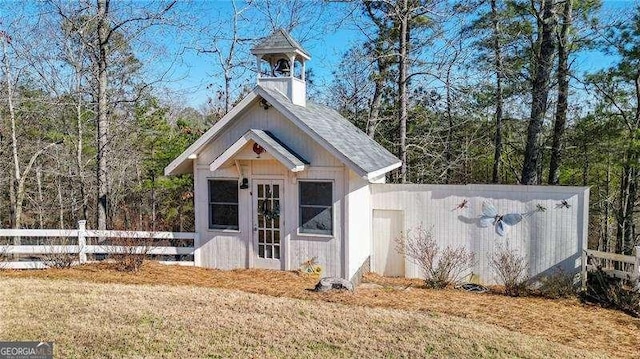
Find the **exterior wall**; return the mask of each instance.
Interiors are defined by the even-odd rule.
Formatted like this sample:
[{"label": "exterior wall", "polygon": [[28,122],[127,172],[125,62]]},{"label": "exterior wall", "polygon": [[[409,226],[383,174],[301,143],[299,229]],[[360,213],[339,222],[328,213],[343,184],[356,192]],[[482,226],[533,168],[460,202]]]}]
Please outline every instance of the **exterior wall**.
[{"label": "exterior wall", "polygon": [[347,211],[347,225],[348,265],[348,273],[347,278],[351,280],[370,256],[372,252],[371,229],[372,225],[371,218],[371,196],[369,182],[360,177],[352,171],[348,170],[348,178],[349,184],[346,198],[348,210]]},{"label": "exterior wall", "polygon": [[[548,273],[558,266],[567,271],[573,271],[580,267],[580,252],[587,247],[587,237],[589,190],[583,187],[476,185],[457,186],[439,185],[409,185],[373,184],[372,189],[372,206],[374,213],[374,228],[381,230],[388,228],[388,233],[375,233],[376,246],[391,247],[387,242],[399,236],[398,229],[404,232],[421,224],[426,229],[431,228],[435,239],[442,249],[447,246],[463,246],[476,254],[477,263],[473,270],[476,279],[482,283],[494,284],[494,275],[488,264],[490,254],[499,246],[514,250],[525,257],[529,264],[529,274],[533,277]],[[482,202],[486,200],[493,204],[502,213],[521,213],[535,211],[538,204],[546,207],[547,211],[533,213],[518,224],[509,228],[505,236],[501,238],[492,227],[484,228],[479,226]],[[405,277],[422,277],[423,275],[414,263],[404,258]],[[395,271],[398,267],[397,263],[388,263],[389,258],[373,257],[372,268],[377,271],[387,265]],[[556,207],[563,200],[567,200],[571,208]],[[464,200],[469,201],[466,209],[455,209]],[[404,223],[384,223],[390,220]],[[392,258],[403,258],[391,253]]]},{"label": "exterior wall", "polygon": [[250,129],[260,129],[269,131],[290,148],[303,158],[309,162],[312,167],[340,167],[344,165],[307,135],[296,127],[285,117],[272,107],[265,111],[260,104],[256,102],[219,134],[204,148],[198,156],[197,163],[201,165],[208,165],[219,156]]},{"label": "exterior wall", "polygon": [[[254,267],[253,213],[255,210],[251,196],[254,181],[261,179],[271,179],[282,180],[284,185],[282,196],[284,202],[281,208],[282,229],[282,270],[297,270],[303,262],[315,256],[324,269],[323,275],[338,276],[345,276],[343,252],[343,219],[344,215],[345,171],[343,164],[293,125],[283,116],[274,109],[264,110],[259,104],[255,104],[232,123],[205,148],[194,162],[194,191],[196,232],[200,233],[202,266],[222,269],[249,268]],[[248,151],[241,151],[236,158],[240,163],[243,176],[249,179],[250,189],[239,189],[239,231],[208,229],[208,179],[241,179],[234,162],[213,172],[209,171],[209,164],[252,127],[269,131],[299,155],[310,162],[309,168],[296,174],[289,171],[267,154],[258,159]],[[330,236],[298,234],[298,179],[329,180],[333,182],[334,214],[334,234]]]}]

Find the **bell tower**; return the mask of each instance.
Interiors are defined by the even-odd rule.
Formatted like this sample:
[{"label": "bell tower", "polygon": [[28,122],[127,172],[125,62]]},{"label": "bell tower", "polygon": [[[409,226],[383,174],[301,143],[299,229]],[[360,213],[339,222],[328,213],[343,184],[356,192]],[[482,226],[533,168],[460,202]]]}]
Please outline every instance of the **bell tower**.
[{"label": "bell tower", "polygon": [[295,40],[284,29],[278,29],[250,50],[256,58],[257,72],[258,76],[257,81],[258,85],[271,89],[277,90],[284,94],[293,103],[300,106],[306,106],[306,100],[305,61],[310,59],[309,54],[303,49],[299,43]]}]

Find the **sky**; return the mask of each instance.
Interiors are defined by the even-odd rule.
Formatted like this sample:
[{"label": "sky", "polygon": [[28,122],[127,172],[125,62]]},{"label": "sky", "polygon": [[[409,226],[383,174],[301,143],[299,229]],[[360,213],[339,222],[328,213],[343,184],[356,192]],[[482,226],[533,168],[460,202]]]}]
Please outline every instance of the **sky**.
[{"label": "sky", "polygon": [[[352,25],[345,13],[353,10],[351,5],[338,2],[331,5],[327,13],[314,15],[311,22],[302,22],[292,33],[293,37],[299,40],[312,57],[306,66],[312,69],[316,85],[325,90],[331,83],[333,69],[339,66],[343,54],[351,47],[362,42],[365,38],[361,30]],[[187,50],[175,68],[175,80],[167,86],[181,94],[182,101],[196,108],[205,103],[209,97],[213,96],[216,87],[221,83],[222,75],[215,63],[215,56]],[[208,0],[196,2],[196,9],[180,9],[196,16],[194,22],[204,26],[213,19],[223,20],[215,32],[224,33],[226,25],[228,35],[233,11],[231,1],[219,1]],[[589,51],[578,56],[574,65],[579,71],[586,72],[595,71],[611,64],[615,59],[596,51]],[[264,14],[257,12],[251,12],[244,15],[251,23],[258,24],[259,28],[254,28],[244,33],[257,38],[270,34],[269,23]],[[631,0],[604,0],[602,12],[618,14],[633,8],[635,2]],[[253,86],[254,77],[249,74],[246,81]],[[352,16],[360,16],[359,11],[353,11]],[[286,16],[277,19],[286,22]],[[210,29],[202,32],[205,37]],[[238,51],[249,51],[246,47]],[[337,22],[341,26],[336,26],[333,22]],[[210,37],[215,39],[215,33]]]},{"label": "sky", "polygon": [[[172,26],[150,31],[139,43],[140,51],[136,54],[145,66],[146,76],[151,79],[162,77],[163,81],[155,87],[158,96],[173,103],[201,109],[221,86],[223,78],[216,54],[211,52],[217,47],[223,52],[227,52],[233,17],[233,2],[222,0],[192,0],[178,2],[173,12],[180,26]],[[306,67],[313,71],[314,85],[320,90],[327,90],[333,79],[332,71],[340,67],[343,54],[352,47],[361,44],[366,38],[362,30],[355,26],[354,18],[360,18],[362,14],[356,3],[337,0],[329,2],[323,13],[308,0],[280,0],[284,3],[298,3],[300,7],[293,7],[298,12],[294,17],[280,8],[265,9],[265,2],[256,0],[259,10],[254,7],[243,10],[246,5],[242,0],[236,0],[236,9],[243,11],[239,20],[240,36],[247,40],[237,50],[239,59],[245,56],[259,38],[269,35],[274,27],[288,24],[292,17],[302,19],[291,33],[312,56]],[[595,71],[611,64],[616,59],[595,51],[579,54],[573,66],[580,72]],[[603,14],[624,14],[629,12],[637,2],[630,0],[605,0],[602,10]],[[0,0],[0,21],[11,16],[16,4],[20,4],[29,11],[37,12],[37,3],[6,0]],[[236,85],[244,84],[252,86],[255,82],[255,75],[247,71],[232,74]],[[150,0],[112,1],[112,7],[127,6],[144,8]]]},{"label": "sky", "polygon": [[[348,20],[341,21],[349,15],[343,12],[350,9],[354,5],[337,3],[330,5],[325,13],[303,16],[306,20],[292,31],[292,35],[312,56],[306,67],[312,69],[316,85],[323,87],[328,86],[332,78],[332,72],[339,63],[344,52],[364,38],[362,31],[348,24]],[[167,86],[182,95],[184,101],[196,109],[214,94],[215,89],[222,84],[222,74],[216,54],[204,53],[192,49],[199,46],[191,44],[181,55],[179,63],[174,64],[174,80]],[[207,43],[207,37],[210,33],[208,48],[212,47],[211,41],[217,37],[230,34],[233,9],[231,1],[207,0],[205,1],[196,1],[196,8],[183,8],[178,11],[186,12],[194,16],[194,23],[203,28],[200,39],[183,38],[176,42],[192,42]],[[238,49],[238,55],[248,54],[251,46],[261,37],[268,36],[271,32],[271,24],[264,14],[254,11],[243,15],[253,24],[241,23],[248,28],[242,34],[252,39],[245,46]],[[253,74],[243,74],[251,86],[256,82]],[[223,41],[219,43],[224,52],[228,47],[228,43]],[[287,23],[287,15],[277,19],[283,24]],[[185,45],[178,45],[172,50],[178,50]],[[242,8],[242,2],[237,6]]]}]

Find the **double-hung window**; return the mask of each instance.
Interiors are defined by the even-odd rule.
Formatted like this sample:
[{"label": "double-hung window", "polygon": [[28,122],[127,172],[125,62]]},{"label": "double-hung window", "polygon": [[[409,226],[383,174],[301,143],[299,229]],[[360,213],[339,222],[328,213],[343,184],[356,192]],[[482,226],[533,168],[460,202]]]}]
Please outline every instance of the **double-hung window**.
[{"label": "double-hung window", "polygon": [[321,182],[299,181],[299,232],[309,234],[333,235],[333,201],[332,182]]},{"label": "double-hung window", "polygon": [[209,229],[220,229],[239,230],[238,192],[238,182],[235,180],[208,180],[209,190]]}]

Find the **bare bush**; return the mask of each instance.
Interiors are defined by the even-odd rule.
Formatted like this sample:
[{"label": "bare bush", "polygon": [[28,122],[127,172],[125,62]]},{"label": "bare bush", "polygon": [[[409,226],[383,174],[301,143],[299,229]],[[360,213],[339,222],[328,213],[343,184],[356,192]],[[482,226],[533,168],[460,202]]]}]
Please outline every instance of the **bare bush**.
[{"label": "bare bush", "polygon": [[499,282],[504,285],[504,290],[506,295],[517,297],[527,293],[529,288],[528,264],[524,257],[520,255],[514,250],[510,250],[499,246],[496,251],[491,254],[489,258],[489,264],[496,275]]},{"label": "bare bush", "polygon": [[577,292],[577,289],[574,275],[566,272],[558,266],[553,273],[543,277],[539,280],[540,284],[538,292],[541,296],[553,299],[564,298],[575,296]]},{"label": "bare bush", "polygon": [[414,229],[408,231],[396,240],[399,251],[420,267],[425,276],[425,285],[430,288],[443,288],[449,285],[454,285],[460,283],[463,278],[470,274],[471,270],[475,263],[475,254],[466,250],[463,246],[453,248],[448,246],[441,251],[439,246],[434,239],[430,229],[428,231],[420,225]]},{"label": "bare bush", "polygon": [[78,260],[78,255],[73,253],[68,253],[62,249],[56,248],[56,246],[66,246],[71,244],[69,238],[47,238],[46,241],[51,244],[45,246],[45,251],[46,253],[40,256],[42,263],[48,268],[62,269],[69,268],[73,265],[74,262]]},{"label": "bare bush", "polygon": [[635,317],[640,317],[640,293],[624,283],[621,279],[610,277],[599,267],[598,270],[589,273],[588,277],[586,290],[580,293],[580,297],[583,302],[594,303],[606,308],[612,308],[620,310]]},{"label": "bare bush", "polygon": [[9,262],[9,254],[7,254],[8,248],[0,244],[0,269],[4,269],[6,266],[7,262]]},{"label": "bare bush", "polygon": [[110,246],[106,247],[109,254],[109,258],[115,262],[117,271],[136,272],[141,268],[144,261],[152,248],[153,240],[145,238],[117,238],[109,240]]}]

